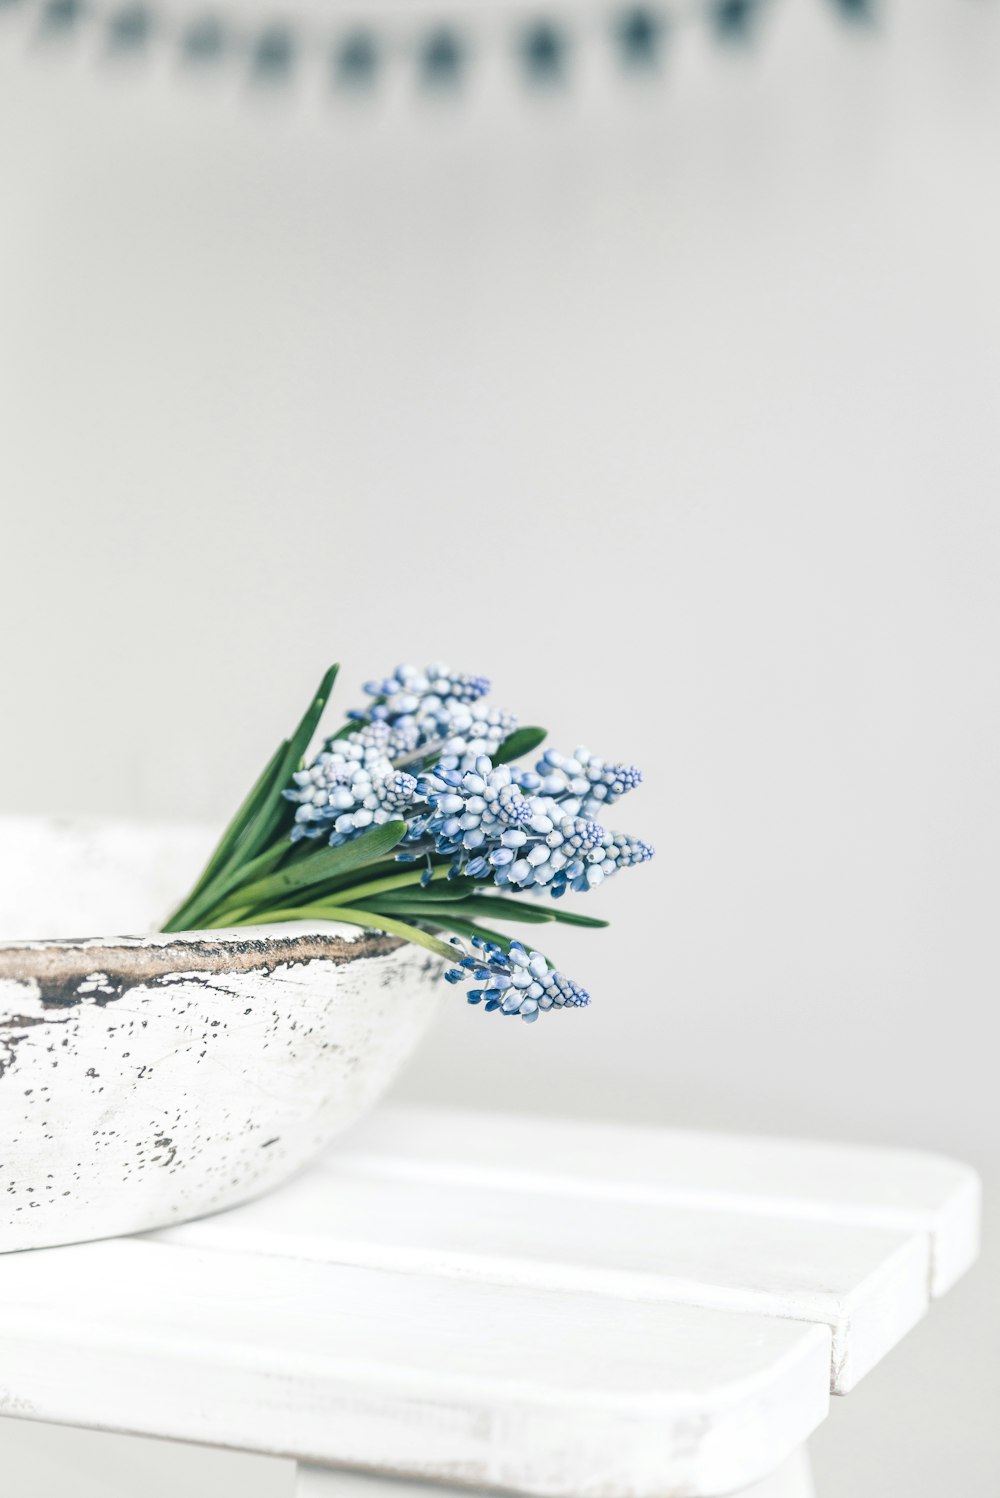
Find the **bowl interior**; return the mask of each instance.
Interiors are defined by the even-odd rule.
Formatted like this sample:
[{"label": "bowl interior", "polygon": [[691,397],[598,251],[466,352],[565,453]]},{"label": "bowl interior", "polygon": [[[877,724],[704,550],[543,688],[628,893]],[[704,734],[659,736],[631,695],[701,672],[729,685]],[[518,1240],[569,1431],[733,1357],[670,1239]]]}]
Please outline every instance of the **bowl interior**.
[{"label": "bowl interior", "polygon": [[216,833],[205,826],[3,816],[0,820],[0,941],[44,940],[86,937],[95,934],[143,935],[160,929],[170,910],[193,882],[211,852]]}]

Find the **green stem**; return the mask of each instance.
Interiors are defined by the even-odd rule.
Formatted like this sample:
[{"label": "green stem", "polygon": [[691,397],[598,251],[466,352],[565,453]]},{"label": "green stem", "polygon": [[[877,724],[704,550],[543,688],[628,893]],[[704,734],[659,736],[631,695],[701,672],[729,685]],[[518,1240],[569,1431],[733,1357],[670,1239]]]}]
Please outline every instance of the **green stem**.
[{"label": "green stem", "polygon": [[205,923],[205,929],[213,929],[234,927],[244,924],[251,923],[246,919],[254,913],[254,907],[233,905],[212,913]]},{"label": "green stem", "polygon": [[[342,896],[352,903],[359,898],[366,898],[397,889],[419,885],[424,878],[424,871],[411,871],[407,873],[387,877],[359,886],[353,886],[342,891]],[[449,868],[440,868],[432,871],[430,882],[448,878]],[[335,895],[330,903],[337,904],[337,899]]]},{"label": "green stem", "polygon": [[[278,843],[238,869],[229,868],[209,883],[198,897],[191,900],[172,917],[165,930],[191,929],[206,916],[211,919],[205,924],[224,924],[215,918],[214,909],[228,896],[238,892],[240,887],[253,881],[256,876],[271,872],[292,845],[283,841]],[[187,924],[178,926],[177,921],[179,917]]]},{"label": "green stem", "polygon": [[287,739],[280,744],[228,826],[198,880],[183,902],[172,913],[163,929],[167,931],[183,930],[192,910],[201,906],[205,891],[222,873],[233,867],[238,847],[251,814],[263,799],[273,782],[287,744]]},{"label": "green stem", "polygon": [[455,950],[426,931],[378,913],[341,906],[317,905],[256,912],[244,918],[241,925],[257,925],[316,919],[334,921],[387,932],[424,947],[441,957],[455,961]]},{"label": "green stem", "polygon": [[361,872],[370,875],[399,868],[399,863],[393,856],[375,861],[369,864],[359,866],[345,873],[331,877],[324,889],[323,899],[327,899],[327,893],[351,891],[352,883]]}]

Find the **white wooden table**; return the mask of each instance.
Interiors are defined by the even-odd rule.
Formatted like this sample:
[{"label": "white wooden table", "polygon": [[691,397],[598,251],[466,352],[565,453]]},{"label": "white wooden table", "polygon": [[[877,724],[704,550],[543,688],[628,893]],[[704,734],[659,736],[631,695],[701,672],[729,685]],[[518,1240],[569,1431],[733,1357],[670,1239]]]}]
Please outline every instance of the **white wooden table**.
[{"label": "white wooden table", "polygon": [[0,1410],[7,1415],[189,1440],[295,1457],[299,1497],[382,1498],[412,1482],[508,1491],[540,1498],[704,1498],[744,1490],[758,1498],[801,1498],[812,1492],[805,1442],[827,1413],[830,1392],[847,1393],[973,1261],[977,1248],[979,1189],[973,1172],[940,1156],[541,1120],[515,1115],[384,1109],[364,1122],[300,1178],[253,1204],[160,1233],[0,1257]]}]

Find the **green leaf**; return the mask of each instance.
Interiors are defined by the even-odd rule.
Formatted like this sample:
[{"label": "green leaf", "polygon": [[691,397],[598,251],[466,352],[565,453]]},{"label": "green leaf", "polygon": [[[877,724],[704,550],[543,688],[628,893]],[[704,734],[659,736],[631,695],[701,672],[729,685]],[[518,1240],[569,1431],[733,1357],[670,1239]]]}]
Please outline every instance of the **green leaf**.
[{"label": "green leaf", "polygon": [[514,899],[505,899],[501,897],[472,896],[450,902],[434,900],[424,902],[416,897],[416,891],[404,890],[397,893],[378,896],[365,902],[381,909],[406,909],[406,913],[422,915],[428,920],[435,920],[439,914],[450,912],[458,915],[508,921],[518,921],[528,924],[547,924],[555,919],[554,914],[544,908]]},{"label": "green leaf", "polygon": [[283,822],[290,827],[295,814],[282,796],[314,733],[327,702],[339,668],[336,664],[326,671],[318,689],[291,739],[283,740],[260,777],[229,825],[200,879],[183,904],[172,915],[163,930],[176,932],[202,920],[234,886],[233,874],[264,851]]},{"label": "green leaf", "polygon": [[167,932],[184,929],[185,916],[200,902],[199,898],[210,886],[219,883],[218,875],[228,864],[248,823],[264,802],[275,779],[289,742],[283,739],[260,776],[230,822],[201,875],[183,903],[178,906],[163,929]]},{"label": "green leaf", "polygon": [[[450,916],[446,919],[433,919],[428,915],[427,922],[467,938],[478,937],[495,943],[506,953],[513,942],[521,939],[517,936],[506,935],[477,923],[454,916]],[[542,953],[551,968],[553,965],[545,953]]]},{"label": "green leaf", "polygon": [[454,916],[436,918],[426,917],[427,923],[469,938],[476,936],[495,942],[506,952],[509,948],[511,942],[519,938],[505,935],[473,922]]},{"label": "green leaf", "polygon": [[264,908],[283,905],[288,897],[304,891],[314,891],[316,886],[352,870],[364,867],[381,858],[402,839],[408,829],[405,821],[398,819],[368,829],[357,838],[336,847],[325,846],[306,857],[291,863],[265,878],[232,890],[228,908]]},{"label": "green leaf", "polygon": [[290,786],[293,774],[301,767],[304,755],[315,732],[330,695],[340,667],[335,663],[326,671],[312,700],[287,745],[276,779],[275,785],[256,815],[247,833],[243,853],[250,857],[259,852],[267,845],[283,821],[290,826],[295,817],[291,805],[283,797],[282,792]]},{"label": "green leaf", "polygon": [[415,927],[381,913],[342,907],[331,907],[330,919],[343,921],[370,929],[386,931],[425,948],[453,963],[456,959],[455,949],[419,927]]},{"label": "green leaf", "polygon": [[[479,910],[475,907],[470,908],[465,902],[452,906],[440,902],[420,904],[407,902],[401,897],[392,898],[387,896],[365,902],[373,908],[420,919],[433,923],[456,916],[460,919],[472,919],[478,915],[491,916],[488,910]],[[492,918],[507,921],[520,921],[525,924],[549,924],[549,918],[541,913],[530,912],[526,914],[520,912],[516,915],[506,914],[502,911],[492,912]]]},{"label": "green leaf", "polygon": [[529,923],[553,921],[590,929],[603,929],[609,927],[610,921],[568,910],[552,899],[539,906],[525,896],[508,897],[482,893],[489,885],[466,879],[459,879],[422,888],[418,886],[391,895],[377,896],[379,902],[389,899],[403,901],[409,906],[435,907],[439,903],[464,909],[493,919],[519,920]]},{"label": "green leaf", "polygon": [[218,871],[228,859],[251,818],[266,798],[277,776],[278,769],[287,748],[288,740],[283,740],[275,751],[264,770],[226,829],[206,870],[211,875]]},{"label": "green leaf", "polygon": [[418,945],[451,962],[455,962],[457,954],[454,948],[420,928],[404,923],[380,913],[366,910],[320,904],[257,912],[245,918],[242,924],[249,925],[275,924],[296,921],[320,920],[343,923],[392,934]]},{"label": "green leaf", "polygon": [[340,669],[339,664],[335,663],[325,671],[313,700],[303,716],[290,741],[288,758],[291,771],[297,769],[301,760],[309,746],[327,704]]},{"label": "green leaf", "polygon": [[547,730],[536,727],[525,726],[516,730],[503,741],[492,757],[494,764],[507,763],[531,752],[543,742],[547,735]]},{"label": "green leaf", "polygon": [[246,863],[234,865],[212,883],[204,893],[205,909],[220,905],[241,883],[256,882],[265,875],[269,875],[288,855],[293,845],[280,841]]},{"label": "green leaf", "polygon": [[[383,875],[387,877],[392,873],[396,873],[402,868],[408,866],[399,863],[395,858],[382,856],[370,863],[366,863],[365,868],[366,880],[374,875]],[[357,883],[354,873],[350,871],[330,881],[331,893],[340,888],[346,890]],[[301,848],[302,844],[296,843],[295,848]]]},{"label": "green leaf", "polygon": [[[473,879],[459,877],[422,886],[417,883],[404,891],[406,898],[431,903],[439,901],[453,903],[470,895],[482,888],[482,884]],[[395,866],[397,873],[407,868],[419,870],[419,865],[397,864]]]},{"label": "green leaf", "polygon": [[507,900],[500,894],[473,894],[461,902],[461,908],[473,915],[485,917],[489,921],[524,921],[525,926],[545,926],[556,917],[545,905],[528,904],[527,900]]},{"label": "green leaf", "polygon": [[611,923],[607,920],[580,914],[574,911],[566,910],[558,905],[553,905],[551,912],[552,917],[555,921],[586,928],[599,929],[607,928]]},{"label": "green leaf", "polygon": [[475,895],[466,898],[461,902],[462,906],[476,914],[490,919],[515,920],[531,923],[549,923],[555,918],[554,912],[547,907],[526,899],[510,898],[499,896]]}]

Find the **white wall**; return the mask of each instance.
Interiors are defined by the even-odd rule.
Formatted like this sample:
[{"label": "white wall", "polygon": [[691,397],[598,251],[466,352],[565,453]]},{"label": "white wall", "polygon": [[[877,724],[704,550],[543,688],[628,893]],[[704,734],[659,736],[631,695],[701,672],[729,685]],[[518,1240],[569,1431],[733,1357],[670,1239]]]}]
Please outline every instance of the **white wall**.
[{"label": "white wall", "polygon": [[[400,1087],[410,1097],[907,1143],[964,1154],[1000,1181],[995,1022],[998,843],[1000,264],[1000,8],[967,0],[896,0],[875,36],[841,30],[818,0],[785,0],[751,57],[724,57],[688,34],[654,90],[528,101],[486,91],[455,107],[418,107],[405,98],[358,116],[298,89],[287,104],[192,87],[165,68],[123,77],[92,59],[27,56],[21,21],[0,17],[0,494],[2,513],[0,808],[223,818],[332,657],[346,661],[341,700],[402,656],[491,673],[497,695],[568,748],[580,740],[645,765],[648,785],[621,809],[627,826],[658,843],[658,860],[593,898],[614,929],[566,935],[557,955],[596,995],[592,1010],[527,1029],[455,1008]],[[989,1275],[981,1270],[827,1422],[816,1449],[827,1493],[994,1496],[999,1472]]]}]

